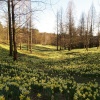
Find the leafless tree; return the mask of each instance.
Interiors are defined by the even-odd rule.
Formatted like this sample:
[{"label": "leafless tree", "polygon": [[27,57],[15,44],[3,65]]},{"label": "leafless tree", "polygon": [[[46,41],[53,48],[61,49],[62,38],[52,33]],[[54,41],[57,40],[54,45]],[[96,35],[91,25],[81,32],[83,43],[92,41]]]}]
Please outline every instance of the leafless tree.
[{"label": "leafless tree", "polygon": [[84,45],[85,41],[85,16],[84,12],[83,12],[80,19],[80,41],[79,45],[80,43],[80,48],[83,48],[85,44]]},{"label": "leafless tree", "polygon": [[86,41],[85,46],[86,44],[86,49],[88,52],[89,42],[89,14],[88,12],[86,19]]},{"label": "leafless tree", "polygon": [[56,14],[57,18],[57,52],[58,50],[58,33],[59,21],[58,23],[59,19],[59,12],[57,10],[57,16]]},{"label": "leafless tree", "polygon": [[30,48],[29,46],[30,52],[31,54],[32,52],[32,13],[31,4],[31,0],[30,1],[30,34],[29,38],[30,36],[29,40],[30,40],[29,44]]},{"label": "leafless tree", "polygon": [[10,51],[9,55],[12,56],[13,54],[12,50],[13,51],[12,41],[12,37],[11,24],[11,5],[10,4],[11,0],[8,0],[8,18],[9,26],[8,24],[9,28],[9,47],[10,47],[9,51]]},{"label": "leafless tree", "polygon": [[96,13],[96,12],[93,2],[90,8],[90,15],[89,13],[90,17],[90,32],[89,30],[90,36],[90,40],[89,45],[90,43],[89,47],[93,47],[93,38],[95,25],[95,21],[96,15],[95,17]]},{"label": "leafless tree", "polygon": [[62,19],[63,15],[63,11],[61,7],[60,12],[60,18],[59,27],[60,35],[59,33],[60,37],[60,51],[62,48],[62,41],[63,29],[63,23]]},{"label": "leafless tree", "polygon": [[99,48],[100,44],[100,13],[98,16],[97,28],[98,27],[97,40],[97,50]]},{"label": "leafless tree", "polygon": [[67,11],[67,25],[69,33],[69,37],[68,50],[71,50],[72,48],[72,39],[73,35],[74,21],[74,5],[72,1],[69,1]]}]

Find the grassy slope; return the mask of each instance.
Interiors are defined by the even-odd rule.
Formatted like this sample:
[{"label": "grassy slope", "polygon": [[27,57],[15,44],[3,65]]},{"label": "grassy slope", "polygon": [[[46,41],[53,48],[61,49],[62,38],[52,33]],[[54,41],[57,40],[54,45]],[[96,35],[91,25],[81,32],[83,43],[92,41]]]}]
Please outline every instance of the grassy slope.
[{"label": "grassy slope", "polygon": [[[8,46],[2,45],[0,45],[0,47],[4,48],[0,53],[0,55],[2,55],[1,59],[1,63],[5,61],[7,61],[9,65],[10,64],[20,66],[32,67],[33,65],[33,68],[39,69],[43,70],[48,73],[48,71],[51,75],[51,69],[54,70],[69,70],[67,71],[73,70],[69,73],[73,76],[74,76],[77,82],[84,82],[93,79],[98,79],[96,80],[100,83],[100,65],[100,49],[93,48],[88,50],[88,52],[84,49],[77,49],[70,51],[65,50],[61,51],[56,51],[56,48],[54,46],[50,46],[36,45],[33,47],[33,52],[31,55],[28,51],[24,50],[25,48],[25,46],[23,50],[19,50],[18,59],[18,61],[16,63],[12,61],[12,58],[7,56],[8,55],[8,51]],[[7,50],[3,50],[6,49],[7,49]]]},{"label": "grassy slope", "polygon": [[[78,82],[84,82],[95,79],[100,83],[100,53],[100,49],[93,48],[89,49],[88,53],[85,49],[75,49],[69,52],[70,51],[64,50],[60,51],[56,51],[56,47],[52,46],[36,45],[34,45],[33,49],[33,53],[31,54],[27,51],[26,51],[24,46],[23,49],[24,50],[19,50],[18,59],[18,61],[17,62],[13,62],[11,57],[6,56],[8,55],[8,47],[9,46],[5,46],[0,44],[0,47],[4,48],[0,53],[0,55],[3,57],[0,57],[1,63],[7,61],[7,63],[13,65],[13,64],[18,66],[27,67],[32,67],[38,70],[42,70],[46,72],[44,73],[57,74],[59,73],[52,73],[51,69],[52,70],[59,70],[63,72],[65,70],[70,73],[70,75],[74,76],[75,80]],[[66,73],[64,73],[65,75],[63,75],[64,77],[66,76]],[[6,49],[7,49],[7,50],[3,50]]]},{"label": "grassy slope", "polygon": [[[51,90],[54,85],[54,84],[62,86],[63,86],[63,84],[66,90],[66,85],[71,84],[75,85],[78,88],[80,88],[75,90],[76,96],[75,94],[74,99],[77,95],[78,100],[81,100],[80,98],[83,98],[82,100],[87,100],[85,99],[79,95],[78,94],[79,90],[80,92],[82,91],[81,88],[83,89],[89,87],[93,88],[93,87],[97,88],[98,86],[93,83],[85,84],[82,86],[79,85],[83,83],[86,83],[90,81],[94,80],[100,84],[100,50],[95,48],[91,48],[88,52],[84,49],[76,49],[69,52],[70,51],[64,50],[60,51],[56,51],[56,47],[52,46],[34,45],[33,49],[33,53],[31,54],[30,55],[29,51],[24,50],[27,48],[24,46],[23,45],[23,50],[18,50],[18,60],[15,62],[13,62],[12,57],[9,57],[8,54],[9,54],[7,45],[1,45],[0,43],[0,81],[0,90],[1,96],[3,92],[5,97],[8,100],[8,93],[10,96],[11,97],[15,99],[13,100],[19,100],[17,97],[16,98],[9,94],[9,92],[6,93],[1,91],[2,88],[2,86],[5,91],[9,85],[9,89],[12,86],[18,86],[17,92],[19,88],[21,91],[21,95],[26,95],[26,99],[28,95],[29,96],[26,92],[29,92],[30,96],[32,91],[30,93],[30,86],[32,89],[33,80],[36,88],[36,85],[38,88],[38,89],[41,89],[40,85],[48,87],[50,84]],[[35,93],[36,94],[33,93],[31,97],[32,98],[36,98],[32,100],[37,100],[36,91],[34,89]],[[56,100],[65,100],[63,96],[58,95],[59,99]],[[94,92],[91,92],[92,94],[91,98],[95,98],[95,89]],[[43,95],[44,94],[48,95],[42,91],[40,90],[38,91]],[[77,83],[77,85],[74,84],[75,82],[70,80],[74,79]],[[44,95],[43,99],[38,99],[41,100],[46,100]],[[97,90],[96,93],[97,92],[100,93],[100,88],[99,87],[99,92]],[[16,90],[13,92],[17,95]],[[67,96],[71,95],[69,95],[66,96],[69,98],[72,98]],[[47,81],[45,85],[45,83],[46,79]],[[11,92],[13,90],[8,90]],[[70,88],[71,85],[69,87],[69,91],[70,89]],[[12,89],[14,90],[15,88],[15,87]],[[66,93],[67,89],[65,92],[65,95]],[[84,91],[83,94],[81,95],[84,95]],[[47,88],[46,88],[47,90],[49,89]],[[60,96],[62,97],[60,98],[59,96]],[[19,93],[18,96],[19,98]],[[22,100],[24,99],[19,99]]]}]

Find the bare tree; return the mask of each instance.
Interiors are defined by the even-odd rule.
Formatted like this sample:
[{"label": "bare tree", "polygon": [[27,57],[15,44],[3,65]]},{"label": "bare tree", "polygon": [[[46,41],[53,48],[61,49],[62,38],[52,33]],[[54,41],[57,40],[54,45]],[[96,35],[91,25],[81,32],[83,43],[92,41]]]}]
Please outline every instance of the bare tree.
[{"label": "bare tree", "polygon": [[88,52],[89,42],[89,13],[87,14],[86,23],[86,41],[85,46],[86,44],[86,49]]},{"label": "bare tree", "polygon": [[63,26],[62,15],[63,17],[62,7],[60,10],[60,19],[59,26],[60,30],[59,28],[60,34],[59,33],[60,36],[60,51],[62,48],[62,40],[63,30]]},{"label": "bare tree", "polygon": [[73,34],[74,22],[74,5],[72,1],[69,1],[67,11],[67,25],[69,33],[69,37],[68,50],[71,50],[72,48],[72,38]]},{"label": "bare tree", "polygon": [[90,38],[89,47],[93,47],[93,40],[94,30],[95,24],[95,20],[96,16],[95,18],[96,12],[93,2],[90,8],[90,29],[89,34],[90,32]]},{"label": "bare tree", "polygon": [[57,10],[57,52],[58,50],[58,27],[59,21],[58,23],[59,17],[59,12]]},{"label": "bare tree", "polygon": [[84,45],[85,41],[85,14],[83,12],[80,19],[80,41],[79,45],[80,43],[80,48],[83,48],[85,44]]},{"label": "bare tree", "polygon": [[[12,41],[13,43],[12,37],[11,24],[11,0],[0,0],[0,2],[3,6],[4,4],[4,8],[1,10],[4,12],[6,21],[7,23],[8,29],[7,36],[7,40],[9,36],[9,56],[12,56],[13,54],[13,46]],[[5,9],[5,5],[6,7],[7,6],[8,9]],[[8,13],[8,17],[5,16],[7,16],[6,13]],[[6,4],[7,4],[8,5],[6,5]],[[6,12],[6,10],[7,10],[7,11]],[[9,33],[9,34],[8,35],[8,33]]]},{"label": "bare tree", "polygon": [[97,50],[99,48],[100,44],[100,13],[99,15],[98,18],[99,16],[97,24],[98,29],[97,38]]},{"label": "bare tree", "polygon": [[30,36],[29,40],[30,40],[29,44],[30,48],[29,46],[30,50],[30,53],[32,53],[32,13],[31,4],[31,0],[30,1],[30,34],[29,38]]},{"label": "bare tree", "polygon": [[17,49],[16,42],[16,38],[15,34],[16,36],[15,29],[15,16],[14,9],[15,5],[14,7],[14,2],[15,1],[11,0],[12,8],[12,26],[13,38],[13,43],[14,47],[13,45],[14,49],[13,54],[14,52],[13,56],[13,60],[16,61],[17,59]]},{"label": "bare tree", "polygon": [[9,26],[8,24],[9,28],[9,48],[10,46],[9,51],[10,51],[9,55],[12,56],[13,54],[13,50],[12,41],[12,37],[11,24],[11,7],[10,2],[12,1],[8,0],[8,18]]}]

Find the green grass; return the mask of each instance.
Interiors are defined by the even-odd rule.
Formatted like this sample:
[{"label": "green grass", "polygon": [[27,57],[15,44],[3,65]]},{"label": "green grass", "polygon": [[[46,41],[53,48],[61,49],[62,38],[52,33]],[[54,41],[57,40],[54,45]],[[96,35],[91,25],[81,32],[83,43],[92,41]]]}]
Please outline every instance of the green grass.
[{"label": "green grass", "polygon": [[18,60],[14,62],[13,63],[12,57],[9,57],[9,46],[0,44],[0,98],[4,98],[0,100],[2,100],[6,99],[7,100],[49,100],[78,100],[100,100],[100,49],[94,48],[89,49],[89,52],[84,49],[75,49],[71,51],[65,50],[60,51],[56,51],[56,47],[55,46],[45,45],[33,45],[33,51],[31,55],[30,52],[26,50],[26,46],[24,45],[23,44],[22,50],[18,50]]}]

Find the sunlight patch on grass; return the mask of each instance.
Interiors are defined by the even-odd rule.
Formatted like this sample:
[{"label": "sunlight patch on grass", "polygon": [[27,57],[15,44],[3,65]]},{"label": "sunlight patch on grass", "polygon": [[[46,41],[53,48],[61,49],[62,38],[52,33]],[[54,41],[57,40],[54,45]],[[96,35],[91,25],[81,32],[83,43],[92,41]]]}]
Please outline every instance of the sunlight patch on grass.
[{"label": "sunlight patch on grass", "polygon": [[1,47],[5,49],[9,50],[9,46],[5,44],[4,46],[4,44],[0,44],[0,48]]},{"label": "sunlight patch on grass", "polygon": [[[98,52],[100,52],[100,49],[95,48],[97,47],[93,48],[89,48],[89,49],[87,52],[86,49],[74,49],[70,51],[66,50],[56,51],[56,46],[47,45],[43,45],[38,44],[34,45],[33,44],[33,49],[31,54],[29,50],[28,52],[27,49],[25,45],[22,45],[25,47],[21,49],[23,50],[18,50],[19,53],[24,54],[30,56],[35,56],[39,58],[46,59],[51,59],[58,60],[68,58],[73,58],[77,57],[81,54],[85,54],[92,53],[92,54]],[[0,44],[1,47],[5,49],[9,50],[9,46],[7,45]]]}]

